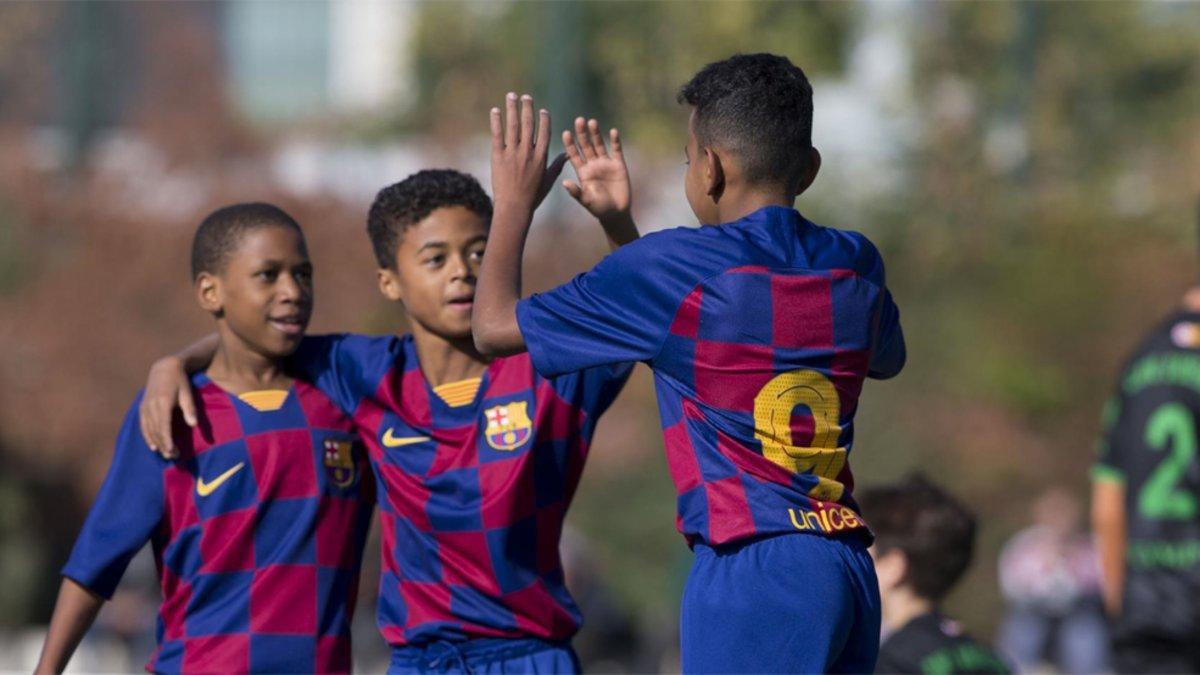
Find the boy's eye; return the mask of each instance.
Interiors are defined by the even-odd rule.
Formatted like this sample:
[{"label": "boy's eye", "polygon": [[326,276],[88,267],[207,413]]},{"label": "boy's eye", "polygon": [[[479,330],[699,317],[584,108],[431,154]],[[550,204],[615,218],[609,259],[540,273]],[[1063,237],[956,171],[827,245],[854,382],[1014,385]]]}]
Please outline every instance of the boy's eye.
[{"label": "boy's eye", "polygon": [[278,272],[275,270],[265,270],[257,272],[256,276],[266,281],[270,282],[275,280],[278,276]]},{"label": "boy's eye", "polygon": [[481,261],[483,254],[483,250],[479,250],[475,251],[469,252],[469,256],[472,261]]},{"label": "boy's eye", "polygon": [[445,255],[439,254],[428,257],[425,261],[425,264],[434,266],[441,265],[445,259]]}]

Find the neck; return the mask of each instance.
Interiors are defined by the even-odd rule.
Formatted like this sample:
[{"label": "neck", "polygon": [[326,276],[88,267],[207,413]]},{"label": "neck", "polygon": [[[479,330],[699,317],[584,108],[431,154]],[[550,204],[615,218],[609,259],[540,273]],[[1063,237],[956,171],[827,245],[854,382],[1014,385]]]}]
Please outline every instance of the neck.
[{"label": "neck", "polygon": [[482,376],[488,365],[488,360],[478,352],[470,335],[460,338],[447,338],[431,332],[415,321],[412,322],[414,339],[420,367],[427,382],[433,386]]},{"label": "neck", "polygon": [[793,208],[796,196],[783,188],[769,188],[754,186],[736,186],[731,188],[727,186],[716,205],[717,213],[721,223],[733,222],[763,208],[770,206],[779,206],[787,208]]},{"label": "neck", "polygon": [[892,631],[899,630],[916,617],[929,613],[935,609],[935,603],[927,599],[917,596],[909,588],[893,588],[887,594],[886,600],[882,602],[882,621],[887,630]]},{"label": "neck", "polygon": [[286,372],[282,362],[252,350],[229,331],[222,327],[219,331],[221,339],[217,350],[207,371],[209,378],[228,391],[237,394],[264,389],[285,389],[291,386],[292,379]]}]

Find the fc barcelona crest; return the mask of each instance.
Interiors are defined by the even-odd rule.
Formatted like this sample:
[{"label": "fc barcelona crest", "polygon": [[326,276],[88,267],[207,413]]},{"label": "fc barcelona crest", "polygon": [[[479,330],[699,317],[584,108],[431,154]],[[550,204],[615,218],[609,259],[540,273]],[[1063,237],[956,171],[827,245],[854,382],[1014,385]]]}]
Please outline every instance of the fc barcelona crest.
[{"label": "fc barcelona crest", "polygon": [[354,442],[345,440],[325,439],[324,444],[324,464],[333,484],[339,488],[345,488],[351,485],[355,479],[355,466],[352,451]]},{"label": "fc barcelona crest", "polygon": [[509,451],[516,449],[528,441],[532,431],[532,423],[527,414],[527,402],[522,401],[489,408],[484,413],[487,423],[485,431],[485,437],[489,445],[496,450]]}]

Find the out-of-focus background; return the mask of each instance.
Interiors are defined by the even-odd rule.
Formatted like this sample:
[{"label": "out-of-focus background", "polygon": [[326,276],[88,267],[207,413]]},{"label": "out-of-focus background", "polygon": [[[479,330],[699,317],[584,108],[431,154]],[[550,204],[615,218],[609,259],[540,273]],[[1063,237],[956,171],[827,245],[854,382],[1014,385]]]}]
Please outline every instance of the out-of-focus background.
[{"label": "out-of-focus background", "polygon": [[[994,638],[1007,612],[997,569],[1002,544],[1033,521],[1078,529],[1100,409],[1123,355],[1198,277],[1196,199],[1200,183],[1200,5],[1193,3],[925,3],[873,0],[859,3],[529,3],[505,2],[1,3],[0,23],[0,669],[33,666],[69,548],[109,462],[115,431],[153,360],[211,329],[192,299],[187,270],[189,240],[201,217],[219,205],[246,200],[274,201],[298,217],[308,235],[318,275],[314,331],[395,332],[404,320],[376,291],[364,217],[374,191],[421,168],[450,166],[474,172],[488,186],[487,110],[511,90],[533,93],[562,129],[580,113],[621,128],[634,178],[636,218],[644,231],[694,223],[681,191],[686,116],[674,92],[700,66],[741,50],[783,53],[807,71],[815,88],[815,142],[825,157],[821,175],[798,207],[817,223],[864,231],[884,253],[909,343],[909,366],[897,380],[865,386],[852,462],[859,485],[883,482],[919,468],[969,502],[983,523],[975,565],[947,606],[978,637]],[[588,621],[578,640],[586,664],[600,670],[671,670],[678,600],[691,555],[673,528],[674,495],[665,466],[650,378],[642,367],[603,423],[571,515],[566,557]],[[150,651],[157,594],[152,561],[139,558],[74,662],[83,671],[139,668]],[[590,266],[605,253],[603,236],[579,207],[560,194],[540,211],[527,261],[528,290],[547,288]],[[373,623],[376,552],[369,552],[356,636],[360,670],[378,670],[386,655]]]}]

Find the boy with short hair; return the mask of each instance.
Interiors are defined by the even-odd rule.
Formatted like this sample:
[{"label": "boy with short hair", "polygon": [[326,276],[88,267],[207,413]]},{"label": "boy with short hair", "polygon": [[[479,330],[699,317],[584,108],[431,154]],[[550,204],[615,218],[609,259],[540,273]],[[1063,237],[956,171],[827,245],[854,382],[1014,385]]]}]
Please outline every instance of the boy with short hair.
[{"label": "boy with short hair", "polygon": [[876,671],[883,673],[923,673],[933,675],[948,675],[952,673],[1006,673],[1010,670],[993,651],[974,640],[941,614],[940,603],[965,572],[972,559],[976,528],[975,518],[968,509],[950,495],[919,474],[898,483],[861,490],[858,498],[864,514],[869,518],[876,538],[871,551],[879,581],[882,599],[883,639]]},{"label": "boy with short hair", "polygon": [[[412,334],[380,337],[336,335],[307,338],[293,360],[356,421],[379,482],[383,556],[378,615],[380,630],[393,649],[391,672],[453,671],[486,672],[574,672],[580,667],[569,642],[582,618],[565,586],[558,548],[564,517],[578,483],[598,418],[622,389],[633,365],[615,364],[549,378],[538,376],[526,355],[490,360],[477,353],[469,330],[476,275],[488,237],[492,202],[474,179],[455,170],[422,171],[380,191],[369,211],[368,230],[379,266],[378,283],[384,296],[403,305]],[[628,181],[623,162],[586,158],[576,151],[572,159],[580,178],[568,191],[601,221],[614,246],[638,236],[629,219]],[[151,387],[168,412],[181,388],[178,362],[165,369],[177,375]],[[575,125],[581,144],[601,143],[594,120],[589,127],[581,120]],[[208,356],[202,348],[184,356],[194,366]],[[542,178],[547,190],[562,164],[558,161]]]},{"label": "boy with short hair", "polygon": [[816,176],[821,157],[811,143],[812,91],[802,71],[781,56],[741,55],[704,67],[681,91],[680,101],[690,106],[685,194],[703,227],[664,230],[621,248],[588,272],[551,291],[520,300],[520,263],[548,143],[548,112],[535,132],[532,98],[508,95],[505,114],[491,110],[494,218],[487,260],[483,267],[473,322],[476,343],[485,355],[528,353],[543,377],[620,361],[641,360],[654,371],[668,464],[679,493],[677,525],[697,554],[681,605],[681,656],[684,671],[869,672],[875,664],[879,631],[878,589],[867,549],[871,536],[850,493],[854,482],[846,459],[853,437],[853,417],[864,379],[896,376],[906,359],[898,312],[884,284],[883,263],[875,247],[861,234],[818,227],[791,207]]},{"label": "boy with short hair", "polygon": [[301,230],[295,220],[275,206],[259,203],[228,206],[208,215],[196,232],[192,252],[192,272],[198,303],[217,320],[218,345],[207,371],[190,378],[198,394],[199,425],[178,439],[180,460],[170,463],[150,452],[137,430],[137,399],[123,423],[111,467],[63,572],[64,579],[37,671],[61,673],[105,600],[111,596],[132,556],[149,540],[157,562],[163,595],[157,630],[158,647],[146,667],[153,672],[349,672],[351,663],[350,627],[363,548],[374,504],[373,485],[364,478],[366,459],[356,446],[351,421],[319,390],[294,375],[285,361],[300,343],[313,306],[312,269]]}]

